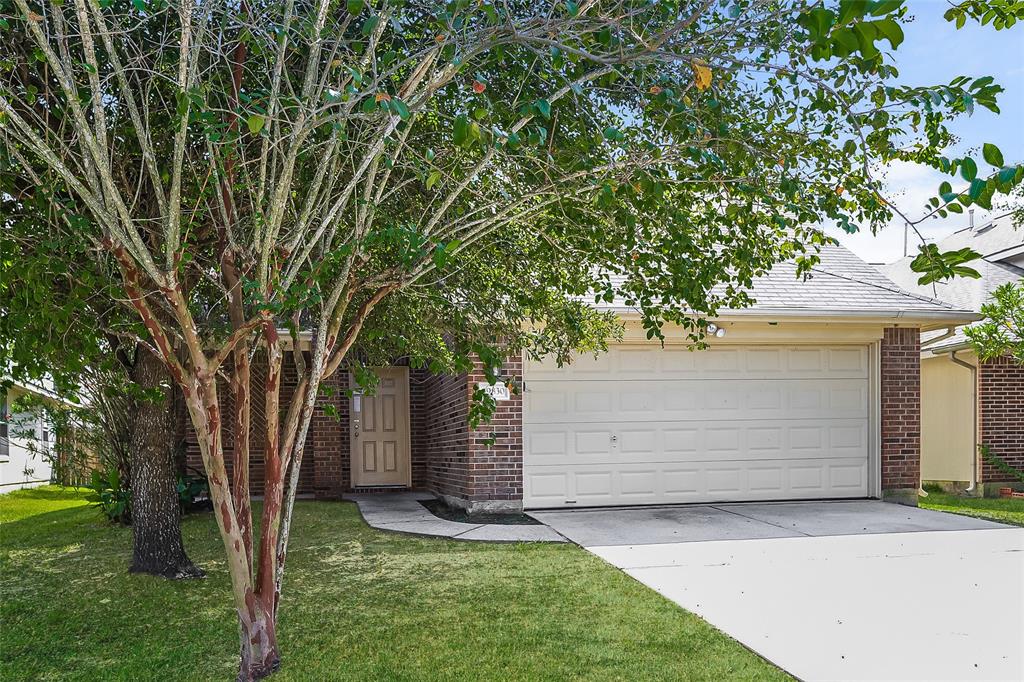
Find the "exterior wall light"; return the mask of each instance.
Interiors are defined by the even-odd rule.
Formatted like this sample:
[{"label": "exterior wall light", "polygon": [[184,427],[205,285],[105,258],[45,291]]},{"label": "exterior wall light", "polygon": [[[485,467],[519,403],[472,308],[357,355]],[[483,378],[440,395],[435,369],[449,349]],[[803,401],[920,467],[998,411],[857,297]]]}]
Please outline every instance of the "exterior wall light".
[{"label": "exterior wall light", "polygon": [[715,334],[719,329],[719,327],[713,323],[709,323],[707,326],[707,330],[709,334]]},{"label": "exterior wall light", "polygon": [[717,328],[714,334],[717,338],[722,338],[726,336],[726,330],[723,328]]}]

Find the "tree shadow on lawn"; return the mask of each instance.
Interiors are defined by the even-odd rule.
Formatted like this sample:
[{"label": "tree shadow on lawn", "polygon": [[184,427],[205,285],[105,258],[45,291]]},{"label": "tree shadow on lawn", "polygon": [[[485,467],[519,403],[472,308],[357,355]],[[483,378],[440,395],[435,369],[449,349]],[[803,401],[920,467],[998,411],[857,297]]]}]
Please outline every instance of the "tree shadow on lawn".
[{"label": "tree shadow on lawn", "polygon": [[[283,669],[274,679],[530,680],[549,679],[784,679],[786,675],[685,611],[575,546],[540,544],[482,544],[412,537],[377,531],[366,526],[351,503],[300,502],[296,505],[293,541],[286,570],[280,628]],[[221,540],[211,513],[185,516],[182,533],[191,556],[209,575],[203,581],[173,581],[127,573],[131,530],[105,523],[94,508],[80,506],[30,516],[4,525],[0,540],[0,629],[4,631],[0,679],[134,680],[139,679],[198,680],[234,678],[237,662],[237,632]]]}]

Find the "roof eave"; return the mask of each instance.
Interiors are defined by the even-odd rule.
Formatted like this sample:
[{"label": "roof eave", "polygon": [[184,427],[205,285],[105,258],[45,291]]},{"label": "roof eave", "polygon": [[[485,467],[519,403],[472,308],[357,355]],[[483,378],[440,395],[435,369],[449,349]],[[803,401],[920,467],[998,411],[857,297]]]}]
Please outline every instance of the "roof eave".
[{"label": "roof eave", "polygon": [[[889,323],[896,321],[906,324],[917,324],[927,329],[969,323],[982,319],[981,314],[971,311],[951,310],[918,311],[896,310],[861,309],[798,308],[755,308],[749,309],[724,310],[712,318],[720,321],[737,320],[759,320],[774,321],[780,319],[800,319],[804,320],[817,318],[848,319],[852,322],[876,322]],[[610,307],[605,309],[624,317],[640,317],[640,312],[634,308],[626,307]]]}]

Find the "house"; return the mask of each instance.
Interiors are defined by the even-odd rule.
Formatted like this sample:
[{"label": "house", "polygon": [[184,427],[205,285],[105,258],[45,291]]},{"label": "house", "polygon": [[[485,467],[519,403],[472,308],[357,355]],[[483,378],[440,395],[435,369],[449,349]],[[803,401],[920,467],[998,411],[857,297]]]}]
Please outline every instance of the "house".
[{"label": "house", "polygon": [[[566,366],[513,358],[502,369],[524,391],[500,397],[492,422],[471,431],[466,418],[473,391],[485,381],[482,367],[467,375],[433,375],[422,369],[385,367],[377,394],[345,398],[346,376],[330,377],[328,394],[320,398],[304,454],[299,493],[334,499],[349,490],[425,489],[471,511],[725,501],[854,498],[875,497],[916,505],[919,486],[920,334],[978,320],[977,313],[902,290],[843,247],[826,247],[809,280],[798,281],[794,264],[782,264],[754,284],[754,307],[721,313],[708,350],[689,351],[682,332],[670,333],[664,347],[647,339],[634,309],[612,305],[625,324],[625,339],[597,357],[585,356]],[[262,480],[262,455],[253,443],[251,476],[255,486]],[[191,466],[200,465],[194,436],[187,435],[187,454]],[[295,376],[285,376],[281,399],[286,400]]]},{"label": "house", "polygon": [[17,404],[23,396],[30,395],[46,400],[53,399],[52,393],[43,385],[24,383],[11,383],[6,389],[0,386],[0,492],[50,483],[53,473],[50,456],[55,437],[53,427],[42,413],[36,410],[17,410]]},{"label": "house", "polygon": [[[979,363],[961,327],[951,326],[946,330],[922,336],[922,480],[942,483],[952,488],[976,490],[990,494],[1014,479],[979,457],[977,445],[986,445],[992,453],[1019,470],[1024,470],[1024,368],[1005,357]],[[958,308],[978,311],[996,288],[1006,283],[1024,281],[1024,228],[1013,224],[1011,215],[1007,214],[988,223],[959,230],[937,244],[941,252],[969,247],[982,255],[982,259],[968,264],[981,274],[980,279],[960,278],[928,285],[916,284],[920,275],[911,271],[909,257],[881,268],[882,272],[904,290],[936,298]]]}]

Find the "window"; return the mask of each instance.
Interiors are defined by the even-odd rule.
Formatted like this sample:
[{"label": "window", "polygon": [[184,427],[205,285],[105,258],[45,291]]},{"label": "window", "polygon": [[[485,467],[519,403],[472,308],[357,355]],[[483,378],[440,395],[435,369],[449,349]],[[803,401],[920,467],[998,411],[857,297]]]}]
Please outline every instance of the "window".
[{"label": "window", "polygon": [[0,390],[0,462],[8,461],[9,457],[10,444],[9,439],[9,424],[10,418],[8,400],[6,391]]}]

